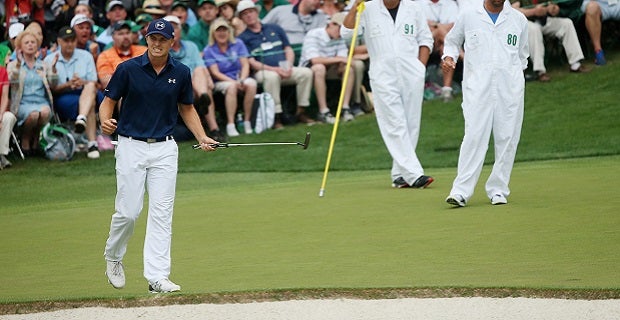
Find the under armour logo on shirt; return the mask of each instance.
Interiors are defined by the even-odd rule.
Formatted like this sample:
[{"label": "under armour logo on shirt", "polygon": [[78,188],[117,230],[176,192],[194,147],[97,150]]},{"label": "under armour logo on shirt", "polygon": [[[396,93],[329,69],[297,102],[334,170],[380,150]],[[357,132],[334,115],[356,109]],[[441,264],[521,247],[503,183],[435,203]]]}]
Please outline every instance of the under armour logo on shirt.
[{"label": "under armour logo on shirt", "polygon": [[168,79],[168,83],[176,83],[176,79],[170,78]]}]

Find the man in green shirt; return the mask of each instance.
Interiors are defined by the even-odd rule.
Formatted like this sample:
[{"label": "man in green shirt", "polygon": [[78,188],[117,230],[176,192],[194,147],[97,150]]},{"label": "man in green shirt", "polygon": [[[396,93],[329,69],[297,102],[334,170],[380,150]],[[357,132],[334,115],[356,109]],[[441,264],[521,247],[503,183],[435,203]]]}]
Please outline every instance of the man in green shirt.
[{"label": "man in green shirt", "polygon": [[209,28],[212,21],[216,18],[218,13],[218,9],[214,0],[199,0],[197,6],[197,13],[200,18],[196,24],[190,27],[189,31],[187,35],[187,39],[195,43],[198,47],[201,52],[208,43],[209,35]]}]

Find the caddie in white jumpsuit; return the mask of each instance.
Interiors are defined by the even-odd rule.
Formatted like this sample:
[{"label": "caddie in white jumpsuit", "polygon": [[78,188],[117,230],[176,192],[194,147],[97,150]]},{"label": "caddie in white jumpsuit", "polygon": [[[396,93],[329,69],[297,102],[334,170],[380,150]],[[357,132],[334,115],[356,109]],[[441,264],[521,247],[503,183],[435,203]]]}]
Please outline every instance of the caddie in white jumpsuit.
[{"label": "caddie in white jumpsuit", "polygon": [[[179,291],[181,287],[169,280],[171,265],[170,251],[172,232],[172,222],[178,161],[178,147],[172,135],[179,114],[205,151],[216,150],[210,145],[217,142],[206,135],[193,105],[193,92],[189,68],[168,55],[174,40],[174,29],[168,20],[157,19],[148,26],[146,37],[148,48],[145,54],[120,63],[105,90],[105,97],[100,107],[100,120],[103,133],[109,135],[116,132],[118,136],[118,145],[115,150],[117,187],[115,212],[112,216],[109,235],[104,252],[108,281],[117,289],[125,287],[125,276],[122,261],[127,249],[128,242],[134,231],[134,227],[142,209],[145,190],[149,193],[147,222],[143,256],[144,262],[144,276],[148,282],[150,293]],[[118,120],[111,117],[118,100],[122,100]]]},{"label": "caddie in white jumpsuit", "polygon": [[[367,47],[370,61],[369,76],[372,89],[377,120],[382,137],[393,160],[391,175],[394,187],[403,188],[409,187],[424,188],[433,182],[433,178],[425,175],[421,164],[416,154],[416,149],[419,136],[426,66],[433,44],[433,39],[423,11],[418,2],[407,0],[378,0],[365,2],[366,9],[361,13],[358,31],[362,33]],[[352,38],[358,6],[364,0],[357,0],[345,18],[341,31],[342,38],[348,39]]]},{"label": "caddie in white jumpsuit", "polygon": [[527,20],[523,14],[511,7],[508,1],[500,0],[484,0],[484,6],[476,6],[462,13],[446,37],[442,68],[453,68],[459,53],[459,48],[464,47],[463,101],[462,106],[465,124],[465,134],[461,145],[458,163],[458,172],[451,191],[446,201],[455,206],[465,206],[472,196],[482,169],[491,133],[494,137],[495,163],[486,184],[486,192],[492,204],[505,204],[510,191],[508,187],[521,130],[523,116],[525,83],[523,70],[527,68],[528,51],[528,33]]}]

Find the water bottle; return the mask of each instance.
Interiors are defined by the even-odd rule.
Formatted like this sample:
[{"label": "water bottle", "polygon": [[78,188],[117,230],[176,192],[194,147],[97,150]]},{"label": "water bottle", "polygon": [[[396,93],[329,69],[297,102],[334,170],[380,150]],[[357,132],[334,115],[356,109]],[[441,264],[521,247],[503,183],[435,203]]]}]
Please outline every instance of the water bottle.
[{"label": "water bottle", "polygon": [[236,125],[238,132],[244,132],[244,124],[243,117],[241,113],[237,113],[236,120]]}]

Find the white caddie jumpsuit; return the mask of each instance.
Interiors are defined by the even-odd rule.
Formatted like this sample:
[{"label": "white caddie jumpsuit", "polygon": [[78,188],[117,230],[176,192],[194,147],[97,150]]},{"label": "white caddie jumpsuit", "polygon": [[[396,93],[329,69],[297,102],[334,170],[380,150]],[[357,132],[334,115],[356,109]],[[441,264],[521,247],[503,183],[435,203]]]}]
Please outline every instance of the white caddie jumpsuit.
[{"label": "white caddie jumpsuit", "polygon": [[527,60],[529,55],[527,19],[506,1],[495,25],[482,5],[477,6],[462,13],[445,39],[444,57],[449,56],[456,60],[459,54],[459,48],[464,47],[463,101],[462,106],[465,123],[465,134],[461,145],[458,163],[458,172],[450,194],[461,194],[467,202],[472,196],[483,166],[491,132],[494,138],[495,160],[492,171],[486,183],[486,191],[489,198],[498,193],[506,197],[511,193],[508,186],[520,135],[523,117],[525,80],[523,70],[527,68]]},{"label": "white caddie jumpsuit", "polygon": [[[424,173],[415,151],[418,142],[426,67],[418,58],[419,48],[424,45],[432,51],[433,39],[423,11],[417,2],[401,0],[395,22],[381,0],[365,2],[366,9],[360,14],[359,31],[363,34],[370,58],[369,76],[373,94],[376,117],[382,137],[393,160],[391,172],[392,181],[401,177],[410,185]],[[343,38],[351,38],[354,30],[341,26],[341,34]]]}]

